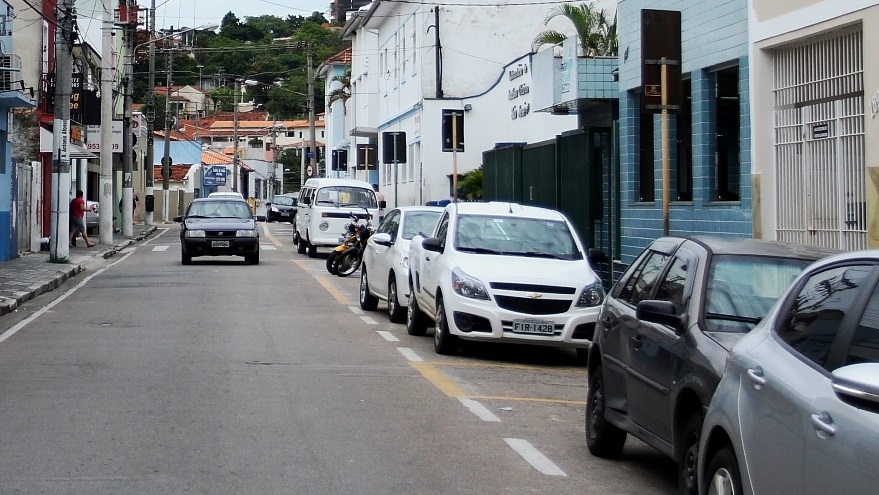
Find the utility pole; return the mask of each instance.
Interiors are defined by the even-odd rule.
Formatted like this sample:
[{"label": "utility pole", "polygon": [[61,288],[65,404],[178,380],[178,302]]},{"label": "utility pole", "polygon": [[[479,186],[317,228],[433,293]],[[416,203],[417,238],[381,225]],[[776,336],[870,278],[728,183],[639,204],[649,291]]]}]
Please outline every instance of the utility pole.
[{"label": "utility pole", "polygon": [[[165,111],[164,140],[164,155],[162,161],[163,202],[163,222],[168,222],[169,216],[168,212],[169,208],[169,185],[171,160],[170,153],[170,138],[171,108],[170,104],[171,98],[171,89],[173,66],[173,50],[166,50],[167,56],[166,90]],[[173,34],[173,27],[170,32]]]},{"label": "utility pole", "polygon": [[115,69],[112,64],[114,48],[113,39],[113,21],[114,9],[108,0],[103,0],[102,46],[100,87],[101,99],[101,136],[99,195],[99,242],[106,244],[113,244],[113,173],[112,160],[113,156],[112,141],[113,107],[113,86],[115,79]]},{"label": "utility pole", "polygon": [[306,179],[306,175],[310,178],[316,176],[316,158],[317,154],[315,130],[315,105],[314,82],[313,53],[313,46],[311,42],[307,42],[307,71],[308,93],[309,115],[309,121],[310,149],[311,155],[308,160],[310,172],[307,174],[303,170],[301,176],[301,185]]},{"label": "utility pole", "polygon": [[[273,200],[275,194],[275,188],[277,177],[277,149],[276,138],[278,130],[276,118],[274,121],[273,119],[272,134],[272,143],[271,147],[272,155],[269,189],[268,197],[269,201]],[[283,194],[283,185],[280,189],[280,194]],[[283,174],[281,176],[283,179]]]},{"label": "utility pole", "polygon": [[53,135],[53,164],[52,171],[51,226],[50,259],[57,261],[67,260],[69,256],[69,211],[71,182],[70,171],[70,110],[72,59],[72,43],[74,16],[73,0],[60,0],[58,6],[55,45],[55,89]]},{"label": "utility pole", "polygon": [[137,19],[137,4],[130,0],[122,0],[127,3],[125,10],[125,16],[121,20],[123,24],[123,40],[125,44],[126,59],[130,62],[126,64],[126,73],[122,81],[123,95],[123,138],[122,161],[122,190],[120,215],[122,235],[128,237],[133,236],[133,218],[132,143],[131,125],[132,113],[133,60],[134,39],[135,25],[131,24],[132,14],[135,24]]},{"label": "utility pole", "polygon": [[154,134],[154,124],[156,112],[155,91],[155,44],[154,40],[155,34],[155,0],[151,0],[151,5],[149,17],[149,48],[148,107],[145,117],[147,124],[147,148],[143,168],[146,180],[144,204],[145,208],[145,225],[153,225],[154,221],[153,215],[154,207],[154,150],[153,146]]},{"label": "utility pole", "polygon": [[240,192],[238,188],[239,163],[238,142],[238,128],[239,124],[238,119],[238,107],[237,96],[241,90],[240,84],[241,79],[236,77],[235,79],[233,93],[233,152],[233,191]]}]

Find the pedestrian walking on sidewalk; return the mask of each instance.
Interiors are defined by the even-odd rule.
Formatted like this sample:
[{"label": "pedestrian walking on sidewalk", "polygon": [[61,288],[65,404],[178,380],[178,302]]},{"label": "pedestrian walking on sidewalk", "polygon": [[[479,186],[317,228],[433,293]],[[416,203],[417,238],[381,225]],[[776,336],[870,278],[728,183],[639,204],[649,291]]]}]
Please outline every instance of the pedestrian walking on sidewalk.
[{"label": "pedestrian walking on sidewalk", "polygon": [[95,244],[90,241],[86,233],[85,214],[88,210],[84,195],[83,190],[77,190],[76,197],[70,201],[70,243],[71,247],[75,247],[74,240],[77,234],[80,234],[85,242],[87,247],[93,247]]}]

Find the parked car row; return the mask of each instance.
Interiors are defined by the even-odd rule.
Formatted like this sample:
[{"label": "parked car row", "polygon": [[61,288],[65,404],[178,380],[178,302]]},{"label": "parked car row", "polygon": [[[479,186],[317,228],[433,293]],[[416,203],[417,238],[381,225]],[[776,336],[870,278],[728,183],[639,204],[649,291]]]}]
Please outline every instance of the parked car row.
[{"label": "parked car row", "polygon": [[569,346],[589,353],[585,424],[587,447],[597,457],[619,457],[630,434],[676,460],[681,491],[688,494],[819,493],[866,493],[879,479],[875,466],[879,464],[879,251],[839,254],[837,250],[763,240],[701,237],[662,237],[649,245],[605,296],[589,263],[598,256],[584,250],[563,214],[509,203],[454,203],[443,208],[407,207],[392,209],[369,241],[361,273],[360,306],[371,311],[386,300],[390,321],[406,321],[408,333],[422,336],[433,319],[436,352],[454,353],[457,338]]}]

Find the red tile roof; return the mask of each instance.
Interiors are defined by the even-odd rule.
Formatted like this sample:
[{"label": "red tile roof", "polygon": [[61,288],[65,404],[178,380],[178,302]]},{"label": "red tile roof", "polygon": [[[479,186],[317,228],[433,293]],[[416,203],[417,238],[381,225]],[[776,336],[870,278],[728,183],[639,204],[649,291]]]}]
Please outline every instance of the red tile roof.
[{"label": "red tile roof", "polygon": [[352,49],[353,48],[349,47],[325,60],[325,64],[345,64],[350,65],[352,61]]},{"label": "red tile roof", "polygon": [[[172,165],[170,167],[170,176],[169,180],[172,181],[181,182],[187,175],[192,165],[189,164],[185,165]],[[162,165],[154,166],[154,181],[163,181],[162,172]]]}]

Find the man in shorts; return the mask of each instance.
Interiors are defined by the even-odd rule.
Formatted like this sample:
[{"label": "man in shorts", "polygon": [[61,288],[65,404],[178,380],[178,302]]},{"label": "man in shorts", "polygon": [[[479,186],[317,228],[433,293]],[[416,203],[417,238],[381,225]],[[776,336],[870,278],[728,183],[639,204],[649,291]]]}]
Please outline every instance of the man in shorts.
[{"label": "man in shorts", "polygon": [[86,202],[84,199],[84,194],[82,190],[77,190],[76,197],[70,203],[70,232],[69,239],[71,248],[75,246],[74,239],[80,233],[87,247],[92,247],[96,244],[90,242],[86,232],[85,215],[88,210]]}]

